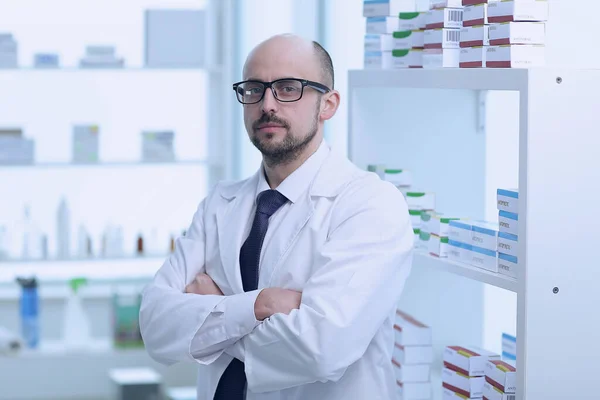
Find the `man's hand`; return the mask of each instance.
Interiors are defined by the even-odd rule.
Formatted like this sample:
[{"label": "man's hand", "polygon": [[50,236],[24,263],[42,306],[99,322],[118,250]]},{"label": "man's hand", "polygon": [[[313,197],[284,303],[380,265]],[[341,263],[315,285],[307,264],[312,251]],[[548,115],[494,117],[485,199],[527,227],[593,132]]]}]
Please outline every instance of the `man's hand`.
[{"label": "man's hand", "polygon": [[223,295],[223,294],[219,287],[215,283],[210,276],[204,273],[199,273],[195,278],[190,284],[186,286],[185,291],[186,293],[190,293],[202,295]]},{"label": "man's hand", "polygon": [[275,288],[264,288],[259,294],[255,302],[254,309],[256,319],[261,321],[277,313],[289,314],[294,309],[299,309],[301,302],[302,293],[296,291],[273,287]]}]

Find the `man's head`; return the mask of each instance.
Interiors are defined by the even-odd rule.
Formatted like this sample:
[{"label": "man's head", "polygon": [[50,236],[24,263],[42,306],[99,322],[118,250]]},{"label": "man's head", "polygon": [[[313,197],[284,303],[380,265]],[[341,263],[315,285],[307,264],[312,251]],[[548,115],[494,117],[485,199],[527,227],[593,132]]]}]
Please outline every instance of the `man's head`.
[{"label": "man's head", "polygon": [[[288,163],[303,155],[321,141],[323,134],[323,123],[334,115],[339,104],[339,93],[333,89],[334,79],[333,67],[330,56],[318,43],[305,40],[293,35],[280,35],[271,38],[260,44],[251,52],[246,61],[243,72],[243,81],[255,81],[239,85],[236,95],[245,102],[249,101],[254,104],[244,104],[244,122],[250,138],[253,143],[262,153],[266,163],[271,166]],[[260,82],[274,82],[271,88],[264,87]]]}]

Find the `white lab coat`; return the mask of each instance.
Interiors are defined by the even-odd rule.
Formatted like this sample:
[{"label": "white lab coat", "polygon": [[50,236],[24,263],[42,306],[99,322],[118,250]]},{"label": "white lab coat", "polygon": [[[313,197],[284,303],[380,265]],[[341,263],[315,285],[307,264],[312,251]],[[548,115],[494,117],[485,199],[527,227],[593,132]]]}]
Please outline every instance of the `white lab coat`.
[{"label": "white lab coat", "polygon": [[[248,387],[247,400],[353,400],[387,400],[396,398],[397,388],[391,357],[394,343],[393,322],[396,305],[410,270],[412,260],[413,232],[406,203],[402,195],[392,184],[380,180],[375,174],[360,170],[341,155],[331,152],[323,163],[309,189],[293,206],[266,247],[260,268],[259,288],[278,287],[302,291],[302,305],[289,315],[279,314],[249,327],[230,329],[212,324],[207,329],[202,324],[216,309],[224,315],[252,309],[256,294],[244,294],[239,269],[239,252],[244,240],[245,224],[254,205],[258,174],[242,182],[218,185],[199,206],[187,235],[178,240],[175,253],[166,261],[144,293],[140,315],[140,325],[147,351],[157,361],[168,365],[185,360],[198,363],[198,400],[212,400],[220,377],[234,356],[241,353],[245,365]],[[223,296],[204,296],[182,293],[198,272],[208,273],[229,299],[225,302]],[[198,334],[224,338],[220,346],[212,346],[209,354],[199,359],[192,356],[190,350],[193,338]]]}]

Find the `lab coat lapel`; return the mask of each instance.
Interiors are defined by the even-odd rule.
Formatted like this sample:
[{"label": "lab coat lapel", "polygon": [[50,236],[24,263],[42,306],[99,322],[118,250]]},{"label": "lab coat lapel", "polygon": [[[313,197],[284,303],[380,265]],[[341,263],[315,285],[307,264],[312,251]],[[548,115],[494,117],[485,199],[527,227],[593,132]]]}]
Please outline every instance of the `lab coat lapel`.
[{"label": "lab coat lapel", "polygon": [[239,257],[242,244],[244,239],[243,235],[245,231],[246,224],[253,209],[258,176],[256,175],[247,181],[233,196],[223,195],[229,202],[218,210],[216,216],[220,258],[222,263],[225,276],[230,285],[233,294],[242,293],[243,288],[240,271]]}]

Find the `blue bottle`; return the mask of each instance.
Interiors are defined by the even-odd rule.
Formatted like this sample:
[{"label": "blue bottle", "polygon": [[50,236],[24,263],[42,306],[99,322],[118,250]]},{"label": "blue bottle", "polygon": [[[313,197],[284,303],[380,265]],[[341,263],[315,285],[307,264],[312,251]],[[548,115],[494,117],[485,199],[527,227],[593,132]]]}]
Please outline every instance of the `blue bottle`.
[{"label": "blue bottle", "polygon": [[33,349],[38,347],[39,341],[39,307],[38,284],[35,277],[33,278],[16,278],[21,287],[20,309],[21,325],[21,333],[24,341],[27,347]]}]

